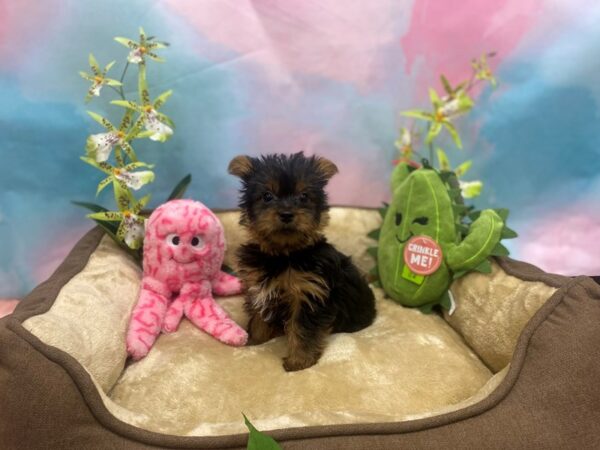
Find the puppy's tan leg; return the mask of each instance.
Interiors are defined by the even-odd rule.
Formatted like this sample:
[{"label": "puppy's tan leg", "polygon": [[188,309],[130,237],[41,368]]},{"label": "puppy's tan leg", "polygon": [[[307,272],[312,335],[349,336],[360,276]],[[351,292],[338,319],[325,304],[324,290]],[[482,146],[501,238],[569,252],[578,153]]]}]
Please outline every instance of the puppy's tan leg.
[{"label": "puppy's tan leg", "polygon": [[248,326],[248,345],[259,345],[283,334],[284,331],[267,323],[263,320],[258,312],[255,312],[251,317]]}]

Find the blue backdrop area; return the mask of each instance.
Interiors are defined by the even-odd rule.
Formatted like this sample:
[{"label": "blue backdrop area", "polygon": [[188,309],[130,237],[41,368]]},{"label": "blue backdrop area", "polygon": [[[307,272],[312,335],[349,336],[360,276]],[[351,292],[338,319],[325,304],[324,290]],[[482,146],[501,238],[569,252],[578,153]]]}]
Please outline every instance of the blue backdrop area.
[{"label": "blue backdrop area", "polygon": [[[100,173],[80,161],[88,134],[103,132],[84,112],[89,108],[117,122],[121,110],[107,103],[117,95],[105,88],[102,97],[85,106],[83,101],[88,85],[76,72],[87,69],[87,54],[93,52],[102,65],[116,58],[112,76],[119,77],[128,51],[113,40],[114,35],[136,38],[138,25],[173,45],[160,53],[168,62],[148,64],[152,96],[171,88],[175,93],[163,109],[177,123],[174,137],[164,144],[143,140],[136,147],[142,159],[156,164],[156,181],[145,189],[153,194],[152,206],[161,202],[180,178],[190,171],[195,178],[188,194],[213,207],[232,207],[236,200],[236,180],[226,174],[227,162],[238,153],[307,151],[331,157],[342,170],[330,186],[332,203],[376,206],[389,197],[387,179],[398,151],[393,146],[402,122],[399,111],[427,105],[427,86],[434,85],[441,70],[455,83],[469,74],[469,60],[487,50],[499,51],[492,64],[501,82],[498,90],[484,89],[471,116],[458,120],[466,150],[449,152],[453,163],[474,159],[470,177],[486,183],[478,206],[510,207],[512,225],[522,236],[510,244],[513,255],[554,271],[566,273],[600,273],[600,118],[597,110],[600,99],[600,3],[582,0],[464,0],[459,6],[425,0],[364,2],[360,1],[286,2],[277,0],[226,2],[180,0],[152,1],[0,0],[0,297],[20,297],[48,275],[91,224],[70,200],[93,200]],[[112,208],[109,190],[96,200]],[[125,88],[130,95],[136,91],[134,78]]]}]

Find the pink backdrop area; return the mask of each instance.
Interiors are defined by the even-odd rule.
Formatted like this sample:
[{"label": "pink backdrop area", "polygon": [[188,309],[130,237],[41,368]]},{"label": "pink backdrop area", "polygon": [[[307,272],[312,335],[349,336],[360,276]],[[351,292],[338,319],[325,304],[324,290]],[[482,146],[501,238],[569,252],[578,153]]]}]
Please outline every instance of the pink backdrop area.
[{"label": "pink backdrop area", "polygon": [[[469,0],[454,2],[438,0],[296,0],[105,0],[98,2],[75,0],[0,0],[0,246],[0,298],[20,298],[49,276],[91,224],[70,200],[93,200],[99,175],[80,161],[87,135],[101,131],[85,112],[89,108],[117,121],[115,107],[97,99],[87,106],[82,102],[88,85],[77,73],[87,69],[87,55],[91,50],[103,65],[116,58],[113,77],[121,72],[128,50],[113,41],[114,36],[135,37],[139,26],[173,45],[162,53],[168,62],[148,65],[152,95],[171,87],[175,92],[164,108],[177,124],[175,136],[164,145],[145,141],[137,152],[157,166],[151,206],[157,206],[180,178],[190,171],[195,176],[188,194],[214,208],[235,206],[237,181],[226,173],[227,162],[238,153],[295,152],[317,153],[334,160],[341,170],[330,185],[331,203],[376,206],[389,199],[388,179],[397,151],[393,145],[403,121],[400,111],[427,105],[427,87],[439,87],[438,75],[443,71],[453,84],[468,76],[470,59],[492,49],[498,53],[491,63],[500,80],[500,88],[476,91],[478,105],[468,119],[459,121],[465,151],[449,151],[453,166],[469,158],[475,161],[469,177],[486,182],[478,207],[508,207],[511,211],[510,224],[521,236],[509,244],[513,256],[552,271],[567,274],[600,274],[600,28],[600,2],[589,0]],[[98,201],[112,208],[112,199],[107,191]]]}]

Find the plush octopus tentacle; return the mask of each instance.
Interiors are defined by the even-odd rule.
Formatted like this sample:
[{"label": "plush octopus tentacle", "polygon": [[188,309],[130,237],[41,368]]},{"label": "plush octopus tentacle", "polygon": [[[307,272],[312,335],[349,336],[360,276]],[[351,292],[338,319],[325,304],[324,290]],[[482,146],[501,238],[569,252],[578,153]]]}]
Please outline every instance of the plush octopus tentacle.
[{"label": "plush octopus tentacle", "polygon": [[248,337],[246,331],[234,322],[212,296],[210,283],[205,282],[201,284],[189,284],[183,287],[180,297],[184,305],[184,313],[192,323],[220,341],[229,345],[238,346],[242,346],[246,344]]},{"label": "plush octopus tentacle", "polygon": [[238,294],[242,292],[242,286],[240,280],[236,277],[226,273],[221,270],[212,282],[212,290],[216,295],[225,296],[234,295]]},{"label": "plush octopus tentacle", "polygon": [[172,302],[167,311],[163,323],[162,327],[162,331],[166,333],[170,333],[174,332],[178,329],[179,325],[184,313],[184,303],[182,297],[178,297]]},{"label": "plush octopus tentacle", "polygon": [[138,360],[146,356],[152,346],[160,333],[162,324],[168,305],[168,300],[169,290],[160,282],[149,277],[143,280],[139,299],[132,312],[126,338],[126,344],[127,352],[134,360]]}]

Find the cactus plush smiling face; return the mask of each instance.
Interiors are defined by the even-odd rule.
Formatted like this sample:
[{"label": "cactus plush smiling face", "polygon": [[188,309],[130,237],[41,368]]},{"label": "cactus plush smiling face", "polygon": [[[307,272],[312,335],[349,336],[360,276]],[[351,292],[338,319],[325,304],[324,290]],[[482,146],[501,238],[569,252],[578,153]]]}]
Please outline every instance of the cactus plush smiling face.
[{"label": "cactus plush smiling face", "polygon": [[384,289],[390,297],[406,306],[432,306],[443,299],[451,283],[453,273],[474,269],[486,259],[499,242],[503,226],[502,220],[493,210],[486,210],[471,224],[469,234],[462,240],[456,229],[454,208],[446,185],[436,170],[424,168],[414,170],[405,164],[398,164],[392,175],[393,199],[384,218],[379,239],[378,268],[380,279]]}]

